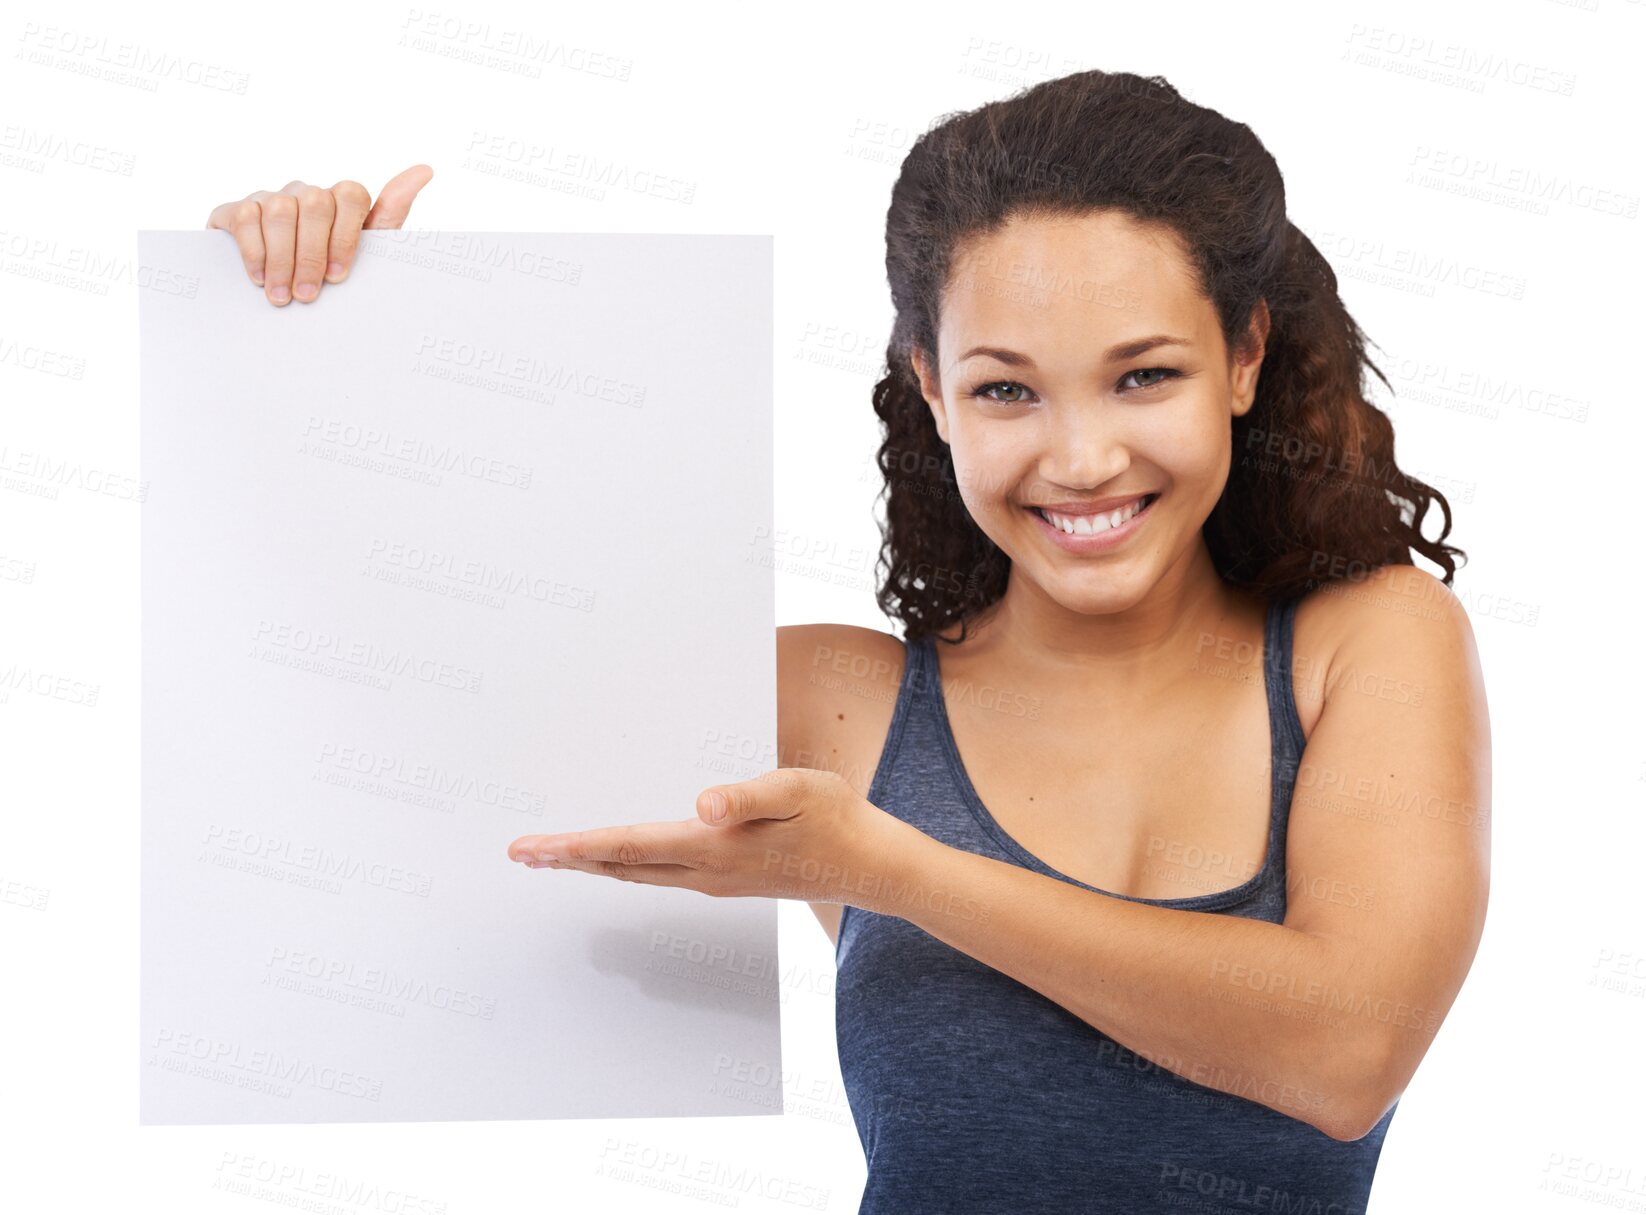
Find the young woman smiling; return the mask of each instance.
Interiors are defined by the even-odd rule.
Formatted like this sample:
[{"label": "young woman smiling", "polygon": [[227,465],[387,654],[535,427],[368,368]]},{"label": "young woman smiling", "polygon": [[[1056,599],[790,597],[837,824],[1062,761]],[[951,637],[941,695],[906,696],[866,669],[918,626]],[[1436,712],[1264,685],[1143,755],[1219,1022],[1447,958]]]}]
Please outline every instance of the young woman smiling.
[{"label": "young woman smiling", "polygon": [[[1481,936],[1488,897],[1490,765],[1487,709],[1471,626],[1449,587],[1455,567],[1446,499],[1396,467],[1390,421],[1364,398],[1365,344],[1318,249],[1288,220],[1280,169],[1250,128],[1185,100],[1161,78],[1089,71],[1051,81],[936,124],[905,158],[887,216],[887,269],[897,316],[874,406],[885,427],[878,461],[888,490],[879,603],[904,636],[828,623],[779,629],[781,768],[752,780],[703,790],[692,818],[518,838],[508,854],[523,863],[734,896],[806,898],[837,945],[837,1034],[843,1077],[869,1165],[862,1212],[1151,1212],[1202,1204],[1257,1210],[1362,1211],[1395,1107],[1460,989]],[[1441,507],[1439,539],[1421,533],[1431,503]],[[308,256],[314,292],[327,256]]]},{"label": "young woman smiling", "polygon": [[[1464,980],[1483,928],[1488,886],[1489,738],[1482,680],[1467,614],[1448,589],[1458,549],[1421,535],[1420,520],[1441,496],[1396,468],[1390,423],[1363,395],[1364,344],[1321,254],[1286,216],[1280,170],[1249,128],[1185,101],[1162,81],[1088,71],[946,120],[915,143],[892,190],[886,264],[898,318],[874,404],[886,430],[879,463],[888,485],[881,605],[905,635],[821,624],[781,630],[780,748],[791,768],[703,793],[699,820],[518,839],[516,857],[720,894],[807,897],[837,942],[837,1035],[843,1078],[869,1162],[863,1212],[1145,1212],[1214,1199],[1235,1208],[1362,1211],[1394,1108]],[[1437,564],[1444,582],[1411,565],[1413,551]]]}]

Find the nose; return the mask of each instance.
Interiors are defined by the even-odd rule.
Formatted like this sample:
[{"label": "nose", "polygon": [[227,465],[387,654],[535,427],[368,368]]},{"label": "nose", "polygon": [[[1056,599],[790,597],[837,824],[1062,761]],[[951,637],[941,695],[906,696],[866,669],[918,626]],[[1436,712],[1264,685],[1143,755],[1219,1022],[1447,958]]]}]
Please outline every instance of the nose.
[{"label": "nose", "polygon": [[1112,411],[1097,403],[1080,403],[1048,409],[1043,416],[1046,420],[1042,438],[1043,450],[1038,466],[1039,476],[1078,494],[1090,491],[1110,481],[1130,467],[1130,452],[1128,442]]}]

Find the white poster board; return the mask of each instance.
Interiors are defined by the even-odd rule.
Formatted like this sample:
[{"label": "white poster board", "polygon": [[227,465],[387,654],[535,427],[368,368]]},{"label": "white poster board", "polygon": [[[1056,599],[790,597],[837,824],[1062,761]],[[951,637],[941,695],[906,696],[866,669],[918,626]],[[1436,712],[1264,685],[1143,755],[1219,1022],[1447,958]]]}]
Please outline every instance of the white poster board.
[{"label": "white poster board", "polygon": [[701,789],[776,768],[772,491],[771,238],[763,236],[366,231],[353,275],[311,303],[274,308],[249,281],[228,233],[140,231],[139,259],[155,288],[141,293],[142,624],[141,1121],[146,1125],[780,1114],[749,1102],[737,1078],[780,1069],[776,904],[524,866],[506,857],[519,835],[691,817]]}]

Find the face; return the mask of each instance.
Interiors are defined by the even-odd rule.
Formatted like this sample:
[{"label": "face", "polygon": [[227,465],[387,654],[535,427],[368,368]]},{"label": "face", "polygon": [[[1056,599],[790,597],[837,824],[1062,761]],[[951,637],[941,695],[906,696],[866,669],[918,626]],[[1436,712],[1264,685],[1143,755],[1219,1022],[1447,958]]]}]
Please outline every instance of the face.
[{"label": "face", "polygon": [[1223,490],[1230,466],[1232,418],[1248,412],[1254,398],[1268,313],[1260,305],[1252,356],[1236,358],[1224,342],[1212,304],[1198,292],[1191,266],[1170,230],[1105,210],[1076,218],[1014,218],[995,232],[967,243],[957,259],[944,297],[935,368],[916,351],[915,366],[940,435],[950,449],[963,501],[975,522],[1011,559],[1013,588],[1024,578],[1069,610],[1090,614],[1121,611],[1138,603],[1163,579],[1203,568],[1200,530]]}]

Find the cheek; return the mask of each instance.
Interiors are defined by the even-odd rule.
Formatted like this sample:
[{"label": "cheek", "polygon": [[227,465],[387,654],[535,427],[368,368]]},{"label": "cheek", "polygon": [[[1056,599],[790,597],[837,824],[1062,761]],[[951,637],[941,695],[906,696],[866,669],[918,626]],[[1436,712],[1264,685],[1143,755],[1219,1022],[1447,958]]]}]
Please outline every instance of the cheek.
[{"label": "cheek", "polygon": [[1161,415],[1140,433],[1136,454],[1167,471],[1175,480],[1185,483],[1216,482],[1220,490],[1227,473],[1230,457],[1230,439],[1229,418],[1198,407]]},{"label": "cheek", "polygon": [[992,430],[961,425],[951,430],[950,456],[953,463],[959,496],[974,517],[1004,509],[1001,500],[1022,478],[1026,469],[1032,470],[1036,459],[1035,448],[1022,427],[1015,434],[1004,429]]}]

